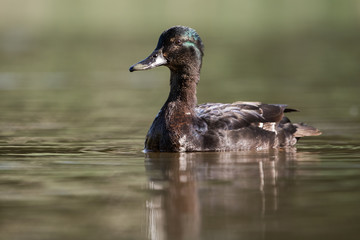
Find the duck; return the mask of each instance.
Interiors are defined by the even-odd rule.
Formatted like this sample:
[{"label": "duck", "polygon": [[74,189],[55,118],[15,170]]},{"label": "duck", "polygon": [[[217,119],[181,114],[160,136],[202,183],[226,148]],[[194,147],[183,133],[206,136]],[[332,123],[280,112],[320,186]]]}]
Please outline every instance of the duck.
[{"label": "duck", "polygon": [[259,150],[293,147],[300,138],[307,136],[316,136],[322,134],[319,130],[303,123],[293,123],[284,114],[290,112],[296,112],[296,109],[289,108],[284,104],[266,104],[259,102],[238,101],[233,103],[211,103],[197,104],[196,90],[200,79],[200,73],[204,51],[204,45],[199,35],[194,29],[184,26],[174,26],[162,32],[155,49],[147,58],[129,67],[129,72],[147,70],[162,66],[168,67],[170,71],[170,91],[167,99],[154,120],[146,136],[144,152],[193,152],[226,151]]}]

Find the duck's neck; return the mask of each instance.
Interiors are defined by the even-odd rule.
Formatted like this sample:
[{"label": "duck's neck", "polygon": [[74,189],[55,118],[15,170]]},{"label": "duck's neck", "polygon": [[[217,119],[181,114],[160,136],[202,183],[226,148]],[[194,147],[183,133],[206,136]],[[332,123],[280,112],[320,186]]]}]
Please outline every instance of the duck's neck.
[{"label": "duck's neck", "polygon": [[173,71],[171,71],[170,82],[170,91],[169,96],[165,104],[170,104],[176,102],[175,104],[183,106],[187,111],[191,110],[193,112],[197,103],[196,90],[197,84],[200,79],[200,71],[191,72],[183,71],[181,73]]}]

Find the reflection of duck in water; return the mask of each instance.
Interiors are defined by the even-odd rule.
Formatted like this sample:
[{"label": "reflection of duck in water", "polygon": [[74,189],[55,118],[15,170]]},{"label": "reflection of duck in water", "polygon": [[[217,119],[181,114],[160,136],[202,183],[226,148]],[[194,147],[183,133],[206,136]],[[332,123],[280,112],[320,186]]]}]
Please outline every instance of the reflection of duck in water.
[{"label": "reflection of duck in water", "polygon": [[200,208],[197,183],[196,179],[196,169],[194,155],[182,153],[181,154],[173,153],[148,153],[146,159],[146,168],[150,178],[149,183],[150,190],[160,190],[161,195],[154,195],[151,199],[147,201],[148,221],[148,231],[149,239],[199,239],[200,227],[201,223],[200,216]]},{"label": "reflection of duck in water", "polygon": [[225,151],[249,149],[264,149],[290,146],[294,145],[299,137],[319,135],[320,131],[312,127],[301,124],[293,124],[284,116],[285,112],[296,111],[291,109],[287,109],[285,105],[272,105],[255,102],[236,102],[231,104],[211,103],[197,105],[196,87],[200,79],[200,72],[203,54],[203,44],[198,34],[191,28],[180,26],[175,26],[162,33],[159,39],[157,46],[151,55],[142,61],[130,67],[130,71],[144,70],[164,65],[168,67],[171,72],[170,83],[171,87],[169,97],[155,119],[147,135],[145,143],[145,151]]},{"label": "reflection of duck in water", "polygon": [[[267,214],[271,215],[279,209],[279,196],[290,188],[291,179],[295,177],[296,167],[292,166],[297,154],[289,151],[244,152],[198,153],[147,153],[145,164],[149,179],[149,187],[153,192],[146,203],[147,208],[148,230],[149,239],[218,239],[210,234],[230,231],[236,234],[238,239],[242,238],[247,239],[254,238],[254,234],[262,235],[265,228]],[[246,235],[252,229],[251,237]],[[231,230],[231,226],[236,228]]]}]

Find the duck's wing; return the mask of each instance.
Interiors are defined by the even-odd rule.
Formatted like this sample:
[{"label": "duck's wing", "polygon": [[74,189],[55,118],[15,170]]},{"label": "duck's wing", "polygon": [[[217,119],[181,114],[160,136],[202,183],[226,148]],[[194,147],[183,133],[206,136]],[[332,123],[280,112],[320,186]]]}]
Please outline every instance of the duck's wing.
[{"label": "duck's wing", "polygon": [[286,105],[264,104],[257,102],[236,102],[231,104],[213,103],[208,103],[196,106],[196,110],[197,116],[204,120],[208,125],[220,129],[224,129],[228,130],[237,129],[248,126],[253,125],[258,126],[267,130],[273,131],[277,126],[283,117],[284,112],[295,111],[295,110],[286,108]]}]

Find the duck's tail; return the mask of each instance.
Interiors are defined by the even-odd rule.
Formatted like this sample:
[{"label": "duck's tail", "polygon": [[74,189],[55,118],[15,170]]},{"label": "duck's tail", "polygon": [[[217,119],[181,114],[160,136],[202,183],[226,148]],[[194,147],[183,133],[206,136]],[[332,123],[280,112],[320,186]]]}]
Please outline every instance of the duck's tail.
[{"label": "duck's tail", "polygon": [[322,134],[321,131],[311,126],[309,126],[303,123],[294,123],[296,124],[292,124],[296,127],[296,132],[294,134],[295,137],[298,138],[304,137],[307,136],[317,136]]}]

